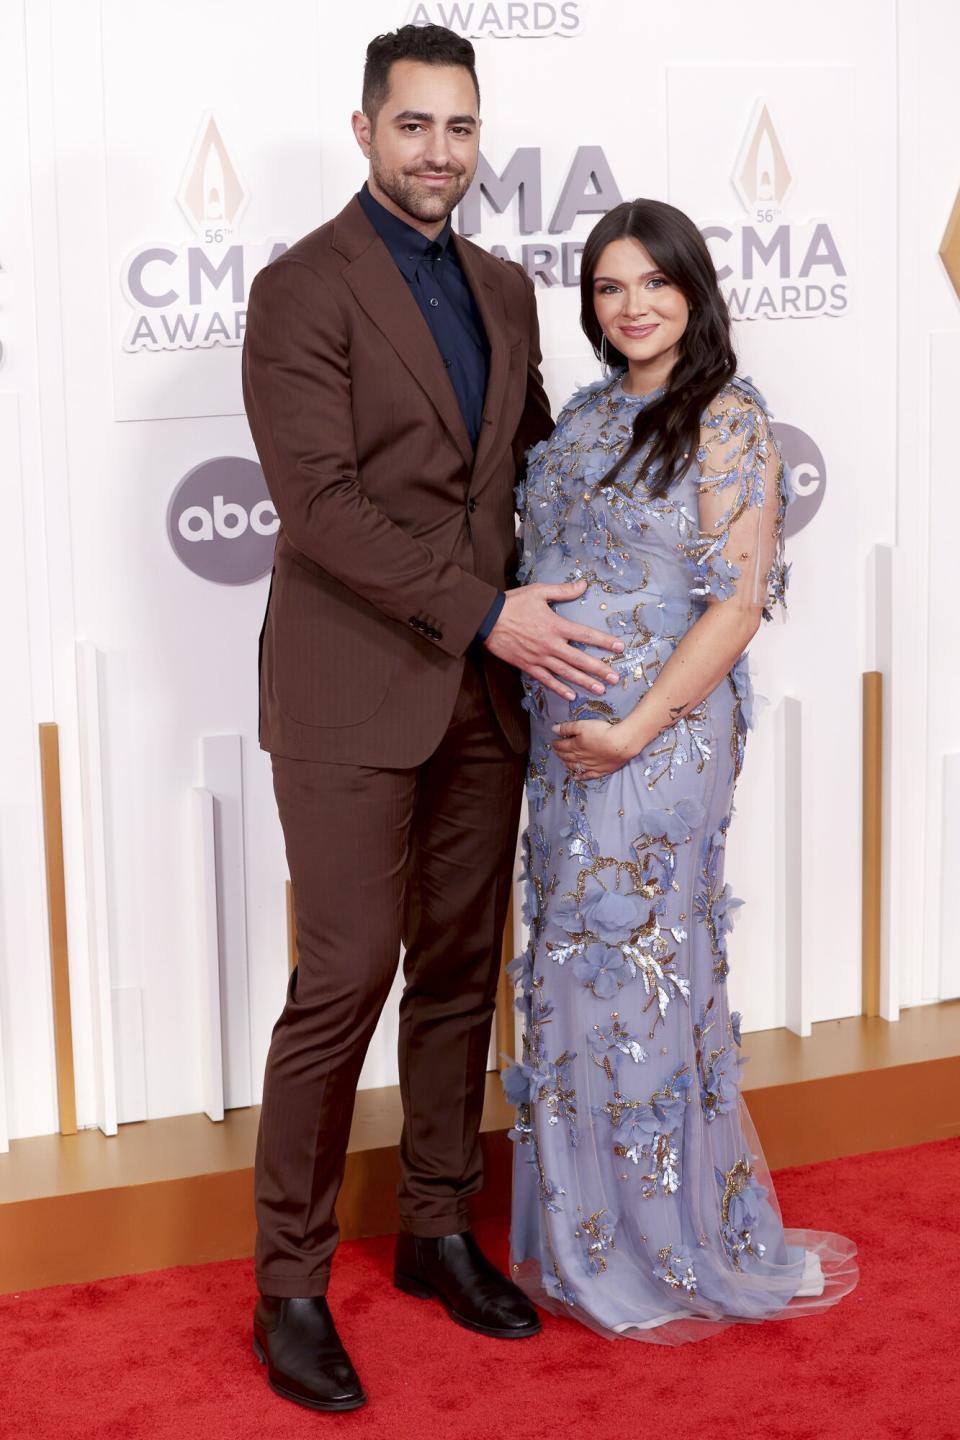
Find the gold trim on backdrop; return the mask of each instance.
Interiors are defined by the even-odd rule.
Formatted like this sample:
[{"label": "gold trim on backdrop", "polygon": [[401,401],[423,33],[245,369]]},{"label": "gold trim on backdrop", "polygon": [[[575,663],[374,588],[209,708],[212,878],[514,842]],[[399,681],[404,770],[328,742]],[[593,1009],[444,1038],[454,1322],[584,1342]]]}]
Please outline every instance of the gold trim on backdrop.
[{"label": "gold trim on backdrop", "polygon": [[862,675],[862,1014],[877,1017],[880,1005],[882,855],[882,765],[883,743],[883,678],[881,672],[871,671]]},{"label": "gold trim on backdrop", "polygon": [[515,994],[513,982],[507,974],[506,967],[514,957],[514,907],[513,896],[511,892],[502,940],[501,970],[498,985],[495,1020],[496,1067],[502,1070],[508,1062],[504,1057],[513,1058],[516,1047],[515,1013],[514,1006]]},{"label": "gold trim on backdrop", "polygon": [[298,952],[292,882],[288,879],[286,883],[286,915],[288,966],[288,974],[292,974],[298,963]]},{"label": "gold trim on backdrop", "polygon": [[956,294],[960,299],[960,190],[958,192],[938,251]]},{"label": "gold trim on backdrop", "polygon": [[64,868],[58,726],[53,723],[41,723],[39,728],[46,883],[58,1104],[60,1134],[75,1135],[77,1128]]}]

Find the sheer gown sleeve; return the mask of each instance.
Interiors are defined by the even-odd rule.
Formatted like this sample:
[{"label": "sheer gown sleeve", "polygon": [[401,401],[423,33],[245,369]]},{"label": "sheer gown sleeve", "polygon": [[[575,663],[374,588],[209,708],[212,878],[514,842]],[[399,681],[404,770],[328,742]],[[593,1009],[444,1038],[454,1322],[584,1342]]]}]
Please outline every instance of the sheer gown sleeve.
[{"label": "sheer gown sleeve", "polygon": [[708,603],[727,603],[770,619],[776,611],[784,611],[788,569],[783,557],[783,526],[787,497],[783,464],[767,411],[759,398],[743,391],[738,384],[725,387],[704,413],[697,457],[700,473],[698,497],[699,540],[695,592]]}]

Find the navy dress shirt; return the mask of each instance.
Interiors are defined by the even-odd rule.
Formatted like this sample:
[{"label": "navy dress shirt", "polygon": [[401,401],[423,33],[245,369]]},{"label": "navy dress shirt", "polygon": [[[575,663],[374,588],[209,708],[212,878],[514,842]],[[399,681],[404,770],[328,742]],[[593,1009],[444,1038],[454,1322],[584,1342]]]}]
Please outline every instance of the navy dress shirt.
[{"label": "navy dress shirt", "polygon": [[[484,402],[489,374],[489,345],[481,316],[451,241],[452,227],[449,218],[436,240],[432,241],[415,228],[402,221],[374,199],[365,183],[357,198],[407,283],[426,321],[447,369],[472,446],[476,448],[481,428]],[[478,631],[478,638],[485,639],[496,622],[505,599],[500,592]]]}]

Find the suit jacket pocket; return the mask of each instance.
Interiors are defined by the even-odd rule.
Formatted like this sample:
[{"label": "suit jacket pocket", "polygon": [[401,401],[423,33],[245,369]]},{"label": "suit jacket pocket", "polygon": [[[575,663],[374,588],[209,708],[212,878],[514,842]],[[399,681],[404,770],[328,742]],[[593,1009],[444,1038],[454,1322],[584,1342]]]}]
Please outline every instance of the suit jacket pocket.
[{"label": "suit jacket pocket", "polygon": [[286,557],[278,565],[265,638],[265,666],[271,653],[276,699],[282,713],[304,725],[325,728],[354,726],[370,718],[382,704],[390,687],[396,657],[391,651],[391,622],[353,592],[326,576],[318,567]]}]

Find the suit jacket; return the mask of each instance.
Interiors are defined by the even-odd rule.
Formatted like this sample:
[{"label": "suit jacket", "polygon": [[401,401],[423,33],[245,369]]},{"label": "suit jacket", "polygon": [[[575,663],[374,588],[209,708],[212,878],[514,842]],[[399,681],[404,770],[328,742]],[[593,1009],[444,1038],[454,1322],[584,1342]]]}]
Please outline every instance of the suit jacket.
[{"label": "suit jacket", "polygon": [[[438,347],[403,277],[355,197],[335,219],[306,236],[256,276],[250,292],[243,357],[244,400],[253,438],[280,523],[268,604],[260,641],[260,744],[282,756],[393,768],[417,766],[435,750],[452,714],[467,650],[496,595],[516,582],[514,483],[526,448],[549,434],[552,422],[540,375],[539,335],[533,285],[523,270],[456,236],[453,242],[483,319],[491,351],[481,435],[474,453]],[[521,753],[528,741],[518,672],[482,650],[482,661],[495,713],[511,748]]]}]

